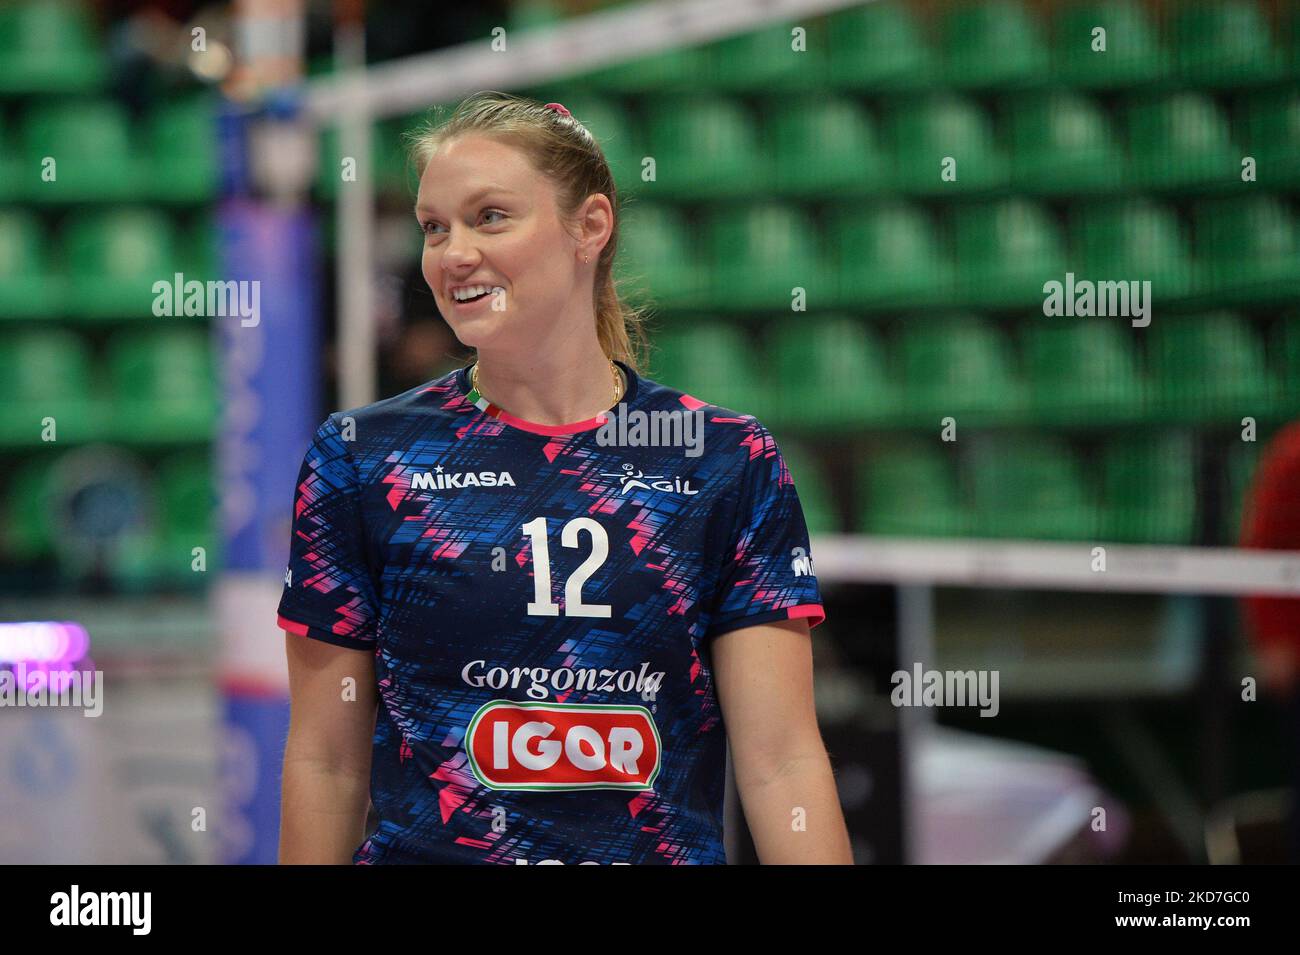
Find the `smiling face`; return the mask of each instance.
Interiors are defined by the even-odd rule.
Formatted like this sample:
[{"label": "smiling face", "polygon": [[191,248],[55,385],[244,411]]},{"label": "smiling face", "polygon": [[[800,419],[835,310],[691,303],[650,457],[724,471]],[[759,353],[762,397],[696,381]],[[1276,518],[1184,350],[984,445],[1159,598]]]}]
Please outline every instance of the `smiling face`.
[{"label": "smiling face", "polygon": [[[564,230],[558,215],[554,184],[532,167],[523,152],[483,135],[466,135],[444,143],[430,159],[421,177],[415,214],[424,233],[422,271],[441,312],[462,344],[476,348],[489,346],[511,350],[536,347],[569,323],[592,320],[591,287],[579,288],[577,240]],[[484,285],[490,293],[473,303],[457,304],[451,290],[457,285]]]}]

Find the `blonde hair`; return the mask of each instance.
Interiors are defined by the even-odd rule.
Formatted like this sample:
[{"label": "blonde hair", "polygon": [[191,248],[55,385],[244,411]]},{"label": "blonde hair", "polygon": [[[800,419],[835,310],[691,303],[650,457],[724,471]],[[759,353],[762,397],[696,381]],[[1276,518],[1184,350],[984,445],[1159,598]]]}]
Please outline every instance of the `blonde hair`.
[{"label": "blonde hair", "polygon": [[556,184],[559,215],[565,221],[573,220],[581,203],[591,194],[602,193],[608,197],[615,214],[611,236],[599,254],[593,292],[597,339],[607,357],[620,360],[638,372],[646,351],[645,311],[622,300],[612,269],[617,249],[622,209],[610,167],[598,142],[577,118],[549,109],[533,99],[496,91],[482,91],[461,102],[444,122],[438,122],[438,107],[429,122],[406,135],[410,153],[420,175],[439,148],[453,138],[472,133],[486,135],[520,150],[537,170]]}]

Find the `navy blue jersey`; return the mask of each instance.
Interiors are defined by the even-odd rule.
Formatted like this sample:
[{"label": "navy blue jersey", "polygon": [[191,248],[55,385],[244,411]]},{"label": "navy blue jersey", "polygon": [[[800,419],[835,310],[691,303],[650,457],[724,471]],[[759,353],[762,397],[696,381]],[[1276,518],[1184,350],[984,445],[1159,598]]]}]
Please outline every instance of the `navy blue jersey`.
[{"label": "navy blue jersey", "polygon": [[721,863],[725,737],[708,658],[709,639],[730,630],[788,618],[825,619],[806,527],[790,473],[771,434],[754,417],[708,404],[643,377],[621,364],[629,385],[619,407],[582,423],[545,427],[511,416],[472,391],[465,368],[392,398],[329,417],[318,429],[301,467],[279,624],[286,631],[374,654],[381,704],[374,741],[370,789],[379,827],[355,852],[354,862],[577,863]]}]

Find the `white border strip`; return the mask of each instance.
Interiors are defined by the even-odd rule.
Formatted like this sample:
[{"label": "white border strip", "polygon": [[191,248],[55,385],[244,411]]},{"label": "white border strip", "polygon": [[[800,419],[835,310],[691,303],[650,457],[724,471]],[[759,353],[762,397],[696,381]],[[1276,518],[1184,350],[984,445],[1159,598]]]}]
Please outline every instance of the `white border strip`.
[{"label": "white border strip", "polygon": [[308,112],[320,122],[355,109],[375,119],[415,112],[482,89],[510,90],[687,45],[698,44],[795,18],[819,15],[865,4],[868,0],[664,0],[589,14],[546,27],[507,33],[507,51],[493,52],[491,36],[430,53],[372,66],[359,75],[355,72],[327,76],[308,82],[306,103]]},{"label": "white border strip", "polygon": [[[990,539],[927,539],[837,535],[814,536],[811,546],[818,578],[825,583],[852,582],[911,583],[996,588],[1204,594],[1300,596],[1300,551],[1269,551],[1228,548],[1141,546],[1092,542],[1048,542]],[[1105,547],[1106,571],[1093,571],[1093,548]]]}]

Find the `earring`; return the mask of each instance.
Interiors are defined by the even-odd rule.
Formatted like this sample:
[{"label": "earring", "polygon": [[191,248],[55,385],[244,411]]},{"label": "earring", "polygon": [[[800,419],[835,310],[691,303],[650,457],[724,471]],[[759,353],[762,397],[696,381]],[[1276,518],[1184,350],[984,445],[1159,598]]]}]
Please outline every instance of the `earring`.
[{"label": "earring", "polygon": [[584,255],[584,263],[587,263],[589,260],[589,255]]}]

